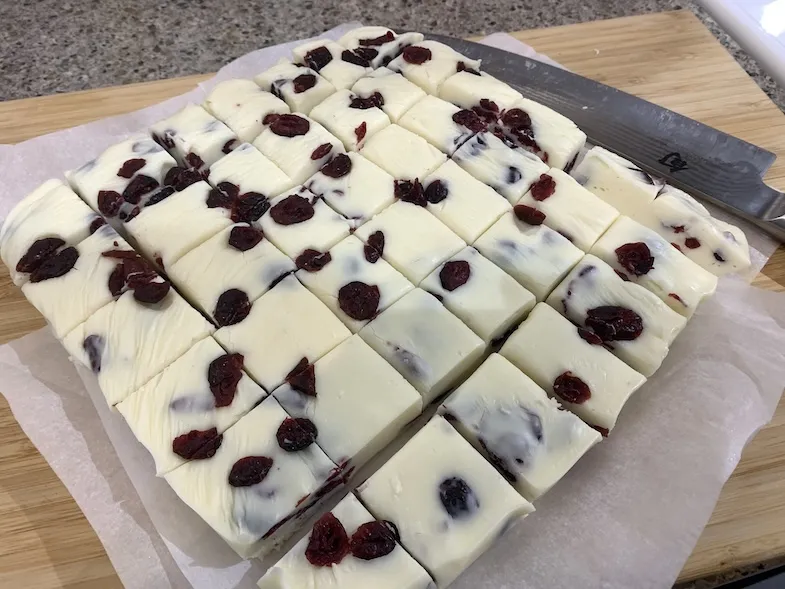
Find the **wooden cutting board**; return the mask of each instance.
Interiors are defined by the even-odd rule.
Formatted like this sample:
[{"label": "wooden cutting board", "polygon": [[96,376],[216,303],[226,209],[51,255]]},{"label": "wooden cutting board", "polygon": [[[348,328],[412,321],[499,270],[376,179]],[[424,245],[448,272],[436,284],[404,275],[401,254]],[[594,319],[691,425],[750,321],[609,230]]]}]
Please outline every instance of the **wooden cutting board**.
[{"label": "wooden cutting board", "polygon": [[[635,94],[764,147],[780,155],[767,178],[774,187],[785,190],[785,117],[690,12],[673,12],[513,33],[576,72]],[[67,491],[19,428],[4,399],[0,399],[0,587],[110,589],[121,585],[98,539]],[[785,556],[785,406],[782,402],[772,423],[761,431],[745,451],[741,463],[726,486],[712,518],[681,575],[683,581]],[[192,77],[0,103],[0,143],[11,143],[86,122],[144,107],[189,90],[207,76]],[[44,321],[11,283],[4,266],[0,272],[0,341],[5,342],[43,326]],[[785,250],[781,248],[754,283],[764,288],[785,291]]]}]

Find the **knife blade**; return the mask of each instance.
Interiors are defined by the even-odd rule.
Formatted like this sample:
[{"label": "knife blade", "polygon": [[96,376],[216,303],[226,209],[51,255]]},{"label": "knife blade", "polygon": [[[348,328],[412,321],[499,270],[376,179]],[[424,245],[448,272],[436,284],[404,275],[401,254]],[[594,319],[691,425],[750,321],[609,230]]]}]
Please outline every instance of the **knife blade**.
[{"label": "knife blade", "polygon": [[426,34],[426,38],[444,43],[469,58],[482,60],[482,70],[510,84],[528,98],[544,104],[574,121],[587,135],[591,142],[620,154],[651,174],[662,177],[675,186],[718,205],[754,223],[779,240],[785,242],[785,194],[767,185],[762,178],[777,157],[771,152],[633,95],[559,68],[507,51],[473,42],[435,34]]}]

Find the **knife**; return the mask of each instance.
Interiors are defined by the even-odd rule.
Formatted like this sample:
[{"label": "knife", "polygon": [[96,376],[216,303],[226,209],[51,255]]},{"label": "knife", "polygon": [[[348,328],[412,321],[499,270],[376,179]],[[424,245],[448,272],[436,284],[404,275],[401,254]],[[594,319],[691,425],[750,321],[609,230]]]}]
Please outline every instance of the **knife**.
[{"label": "knife", "polygon": [[444,43],[469,58],[482,60],[482,70],[508,83],[529,98],[546,105],[574,121],[587,135],[591,142],[620,154],[651,174],[662,177],[675,186],[718,205],[752,222],[780,241],[785,242],[785,194],[765,184],[763,177],[777,157],[771,152],[635,96],[562,69],[516,54],[474,42],[429,33],[426,38]]}]

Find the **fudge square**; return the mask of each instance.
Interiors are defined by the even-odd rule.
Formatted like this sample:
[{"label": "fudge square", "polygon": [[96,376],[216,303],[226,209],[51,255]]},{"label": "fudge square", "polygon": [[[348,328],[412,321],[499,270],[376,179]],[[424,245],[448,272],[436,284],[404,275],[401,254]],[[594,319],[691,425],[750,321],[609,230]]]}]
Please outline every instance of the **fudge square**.
[{"label": "fudge square", "polygon": [[434,585],[428,574],[399,544],[396,531],[386,522],[376,520],[353,494],[349,494],[334,508],[317,521],[308,535],[295,545],[281,560],[268,570],[259,583],[260,589],[333,589],[337,587],[364,589],[432,589]]},{"label": "fudge square", "polygon": [[223,327],[216,332],[215,337],[228,352],[242,354],[245,359],[245,370],[267,390],[271,391],[283,382],[289,374],[297,368],[303,359],[308,363],[314,362],[352,334],[330,311],[293,276],[289,275],[251,304],[251,308],[242,320],[234,324]]},{"label": "fudge square", "polygon": [[243,558],[266,554],[288,538],[297,528],[313,503],[331,490],[337,468],[314,442],[315,428],[309,420],[297,420],[288,416],[271,395],[216,438],[201,456],[184,464],[165,475],[167,481],[180,498],[200,516]]},{"label": "fudge square", "polygon": [[315,105],[321,102],[335,91],[335,86],[310,68],[289,62],[283,61],[258,75],[253,80],[264,90],[270,92],[284,101],[292,111],[307,115]]},{"label": "fudge square", "polygon": [[418,288],[408,293],[369,323],[359,332],[360,336],[412,384],[420,392],[426,405],[446,391],[458,379],[478,364],[485,349],[485,343],[450,312],[432,295]]},{"label": "fudge square", "polygon": [[410,108],[398,121],[399,125],[424,138],[430,143],[446,154],[451,155],[464,143],[476,133],[487,130],[487,125],[474,111],[461,108],[434,96],[426,96]]},{"label": "fudge square", "polygon": [[352,92],[362,98],[368,99],[373,97],[376,101],[380,103],[379,107],[386,113],[392,122],[397,122],[413,105],[426,96],[425,92],[416,85],[409,81],[400,74],[385,67],[380,67],[367,76],[357,81],[352,88]]},{"label": "fudge square", "polygon": [[397,180],[414,180],[426,177],[446,160],[446,156],[430,144],[426,140],[396,124],[392,124],[386,127],[369,139],[361,150],[361,154],[384,169]]},{"label": "fudge square", "polygon": [[366,26],[351,30],[338,40],[339,44],[351,50],[354,54],[370,61],[371,67],[376,68],[387,64],[400,53],[404,47],[423,40],[423,34],[415,32],[407,32],[399,35],[384,27],[378,26]]},{"label": "fudge square", "polygon": [[243,356],[239,354],[227,354],[211,336],[199,342],[144,385],[117,405],[117,409],[123,416],[138,440],[144,445],[154,458],[158,476],[162,475],[190,460],[200,460],[215,452],[221,434],[263,399],[268,393],[243,372]]},{"label": "fudge square", "polygon": [[421,396],[411,385],[357,335],[353,335],[313,364],[309,364],[272,393],[288,414],[295,418],[306,418],[313,422],[318,432],[316,441],[328,456],[345,470],[359,468],[395,438],[402,428],[420,414],[423,405]]},{"label": "fudge square", "polygon": [[541,302],[501,348],[500,353],[550,394],[556,397],[568,409],[605,435],[612,430],[624,405],[631,395],[646,381],[645,377],[625,364],[604,347],[599,337],[583,328],[575,326],[547,304]]},{"label": "fudge square", "polygon": [[392,522],[398,530],[402,546],[425,567],[440,587],[446,587],[497,540],[512,524],[534,511],[534,507],[516,492],[489,463],[440,416],[436,416],[357,490],[360,499],[377,519]]},{"label": "fudge square", "polygon": [[356,81],[371,72],[370,61],[370,55],[363,55],[363,50],[356,52],[350,51],[334,41],[323,39],[318,39],[301,45],[292,50],[296,62],[310,68],[331,83],[338,90],[350,88]]},{"label": "fudge square", "polygon": [[309,116],[323,125],[330,132],[340,139],[347,150],[352,151],[358,151],[366,140],[391,123],[389,118],[379,107],[379,101],[374,97],[367,99],[360,98],[347,89],[338,91],[313,108]]},{"label": "fudge square", "polygon": [[248,143],[243,143],[211,167],[208,179],[212,186],[216,187],[238,201],[237,213],[243,217],[243,208],[249,208],[250,199],[256,195],[262,195],[268,198],[273,198],[294,187],[296,183],[271,161],[252,145]]},{"label": "fudge square", "polygon": [[474,109],[480,116],[485,115],[487,122],[495,122],[500,113],[510,108],[522,98],[521,94],[505,83],[484,72],[472,72],[464,70],[454,74],[442,83],[439,92],[439,97],[464,109]]},{"label": "fudge square", "polygon": [[528,500],[533,501],[545,493],[564,476],[591,447],[601,440],[601,436],[572,413],[561,410],[558,404],[547,396],[544,390],[507,360],[498,354],[492,354],[475,373],[455,391],[439,409],[440,413],[497,468],[504,478],[512,484]]},{"label": "fudge square", "polygon": [[239,140],[245,142],[251,142],[260,134],[264,127],[264,121],[268,114],[283,114],[291,112],[288,105],[280,99],[272,94],[261,89],[252,79],[232,79],[221,82],[214,87],[205,100],[203,107],[235,132]]},{"label": "fudge square", "polygon": [[403,49],[400,55],[388,64],[389,69],[400,72],[406,78],[419,86],[429,94],[438,95],[441,84],[448,78],[457,72],[466,70],[479,71],[481,61],[468,59],[447,45],[434,41],[422,41]]}]

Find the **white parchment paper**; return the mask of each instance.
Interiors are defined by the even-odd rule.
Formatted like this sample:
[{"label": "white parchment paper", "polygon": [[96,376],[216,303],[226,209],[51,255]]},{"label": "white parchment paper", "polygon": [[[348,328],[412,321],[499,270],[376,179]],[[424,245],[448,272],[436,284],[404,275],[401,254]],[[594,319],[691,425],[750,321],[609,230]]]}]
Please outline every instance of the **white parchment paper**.
[{"label": "white parchment paper", "polygon": [[[722,279],[717,295],[703,305],[675,344],[659,372],[628,403],[613,436],[591,451],[563,481],[536,503],[537,512],[518,525],[453,584],[454,589],[593,589],[666,588],[675,580],[708,519],[722,487],[738,461],[746,441],[771,418],[785,384],[785,295],[758,290],[737,279]],[[119,416],[107,407],[92,375],[78,373],[47,328],[0,347],[0,383],[18,422],[72,494],[97,533],[126,588],[133,589],[183,588],[210,589],[252,589],[265,568],[259,561],[243,561],[154,474],[153,462]],[[44,180],[97,155],[106,146],[173,112],[189,100],[198,102],[217,79],[254,75],[288,54],[294,43],[249,53],[221,70],[216,78],[188,94],[139,112],[63,131],[14,146],[0,146],[0,217],[4,217],[19,198]],[[757,268],[773,253],[773,243],[751,230]],[[490,44],[534,57],[534,50],[505,35],[492,35]],[[354,25],[344,25],[324,35],[335,38]]]}]

